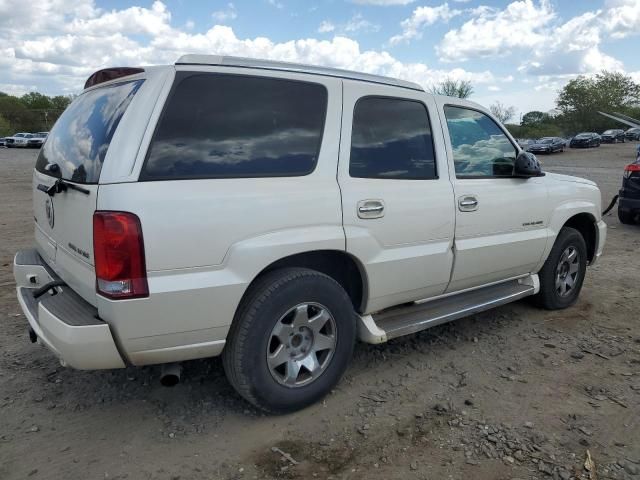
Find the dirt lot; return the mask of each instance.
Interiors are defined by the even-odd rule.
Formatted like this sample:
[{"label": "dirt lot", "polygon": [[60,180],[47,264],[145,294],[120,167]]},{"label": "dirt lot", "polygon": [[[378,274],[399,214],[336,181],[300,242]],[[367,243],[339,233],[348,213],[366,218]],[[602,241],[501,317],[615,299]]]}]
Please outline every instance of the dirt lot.
[{"label": "dirt lot", "polygon": [[[37,152],[0,149],[0,264],[0,479],[251,479],[255,478],[384,479],[471,479],[590,478],[583,465],[589,450],[600,479],[640,478],[640,289],[640,227],[621,226],[614,213],[608,216],[609,239],[601,262],[589,270],[579,304],[563,312],[545,312],[521,302],[379,346],[358,345],[351,367],[338,387],[324,402],[299,413],[277,417],[264,416],[239,399],[225,380],[219,359],[186,363],[183,383],[170,390],[159,385],[157,369],[149,368],[99,372],[81,372],[62,368],[46,350],[29,342],[24,318],[16,301],[11,268],[15,250],[32,245],[32,225],[30,176]],[[628,143],[541,157],[547,170],[591,178],[600,184],[605,205],[618,189],[623,166],[632,160],[634,146]]]}]

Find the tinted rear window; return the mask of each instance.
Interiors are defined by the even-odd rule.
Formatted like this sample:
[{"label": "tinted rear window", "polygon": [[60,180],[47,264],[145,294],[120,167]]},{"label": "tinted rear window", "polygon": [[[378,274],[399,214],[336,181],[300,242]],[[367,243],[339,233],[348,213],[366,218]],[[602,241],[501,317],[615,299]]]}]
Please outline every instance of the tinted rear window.
[{"label": "tinted rear window", "polygon": [[137,80],[103,87],[81,94],[65,111],[56,122],[40,152],[36,165],[38,171],[45,173],[44,167],[49,163],[57,164],[60,169],[60,178],[81,183],[97,183],[108,148],[119,123],[131,100],[144,80]]},{"label": "tinted rear window", "polygon": [[426,108],[422,103],[411,100],[382,97],[365,97],[358,101],[354,111],[349,173],[351,177],[407,180],[436,179],[435,156],[429,121]]},{"label": "tinted rear window", "polygon": [[280,79],[238,75],[189,73],[184,72],[177,75],[175,86],[155,133],[140,180],[289,176],[299,176],[311,173],[317,163],[327,105],[327,90],[320,84]]}]

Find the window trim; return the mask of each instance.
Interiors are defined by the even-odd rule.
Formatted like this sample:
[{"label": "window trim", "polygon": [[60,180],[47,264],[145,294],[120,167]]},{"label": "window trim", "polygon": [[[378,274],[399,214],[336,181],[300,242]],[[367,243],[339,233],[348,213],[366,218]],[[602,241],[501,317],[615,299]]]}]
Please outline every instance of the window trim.
[{"label": "window trim", "polygon": [[[369,180],[394,180],[417,181],[431,181],[439,179],[438,158],[433,137],[433,130],[428,106],[422,101],[418,99],[388,95],[366,95],[358,98],[354,104],[351,114],[351,135],[349,149],[349,160],[348,169],[349,178],[353,178]],[[353,130],[355,113],[359,103],[363,100],[376,98],[378,99],[397,100],[411,102],[422,105],[426,114],[428,127],[430,133],[432,149],[434,157],[434,176],[429,178],[407,178],[392,176],[394,177],[355,177],[351,175],[351,153],[353,146]]]},{"label": "window trim", "polygon": [[486,112],[480,109],[452,103],[445,103],[442,108],[446,125],[447,125],[447,132],[449,140],[449,144],[451,145],[451,158],[453,163],[455,178],[462,180],[487,179],[508,179],[521,178],[513,175],[509,176],[483,175],[467,175],[459,176],[455,170],[455,160],[453,157],[453,147],[451,143],[451,136],[447,122],[446,107],[451,107],[469,110],[485,115],[501,130],[511,145],[515,148],[516,156],[514,159],[514,166],[515,164],[515,160],[521,151],[520,146],[514,143],[505,128]]},{"label": "window trim", "polygon": [[[172,86],[165,100],[160,114],[154,128],[138,177],[138,182],[154,182],[196,180],[242,179],[253,178],[297,178],[309,176],[316,171],[321,155],[329,107],[329,91],[326,85],[317,82],[281,77],[276,77],[265,75],[201,71],[181,70],[176,71]],[[182,82],[191,77],[200,75],[204,76],[221,77],[219,76],[275,80],[285,82],[292,82],[316,85],[322,87],[325,93],[324,112],[318,141],[316,159],[310,171],[302,174],[289,174],[275,175],[271,174],[227,175],[170,176],[150,178],[146,177],[145,172],[154,143],[158,134],[158,130],[166,116],[169,104],[175,92]]]}]

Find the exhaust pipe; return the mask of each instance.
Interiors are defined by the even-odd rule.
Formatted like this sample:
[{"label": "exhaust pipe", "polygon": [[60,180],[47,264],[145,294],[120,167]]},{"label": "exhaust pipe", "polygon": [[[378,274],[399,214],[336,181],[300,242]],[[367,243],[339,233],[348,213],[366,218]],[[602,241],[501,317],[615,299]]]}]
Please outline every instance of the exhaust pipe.
[{"label": "exhaust pipe", "polygon": [[168,387],[172,387],[178,384],[180,381],[182,369],[182,365],[179,363],[169,363],[161,365],[160,382],[162,386]]}]

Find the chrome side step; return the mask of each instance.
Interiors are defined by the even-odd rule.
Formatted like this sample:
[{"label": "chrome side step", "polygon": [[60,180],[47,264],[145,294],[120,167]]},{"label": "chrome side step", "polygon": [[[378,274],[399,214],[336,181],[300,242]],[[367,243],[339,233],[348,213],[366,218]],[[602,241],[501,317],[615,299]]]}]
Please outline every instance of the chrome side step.
[{"label": "chrome side step", "polygon": [[363,316],[358,323],[358,333],[360,340],[369,343],[382,343],[390,339],[418,332],[425,329],[509,303],[534,294],[539,290],[539,283],[537,275],[527,277],[439,298],[427,302],[395,307],[370,315]]}]

